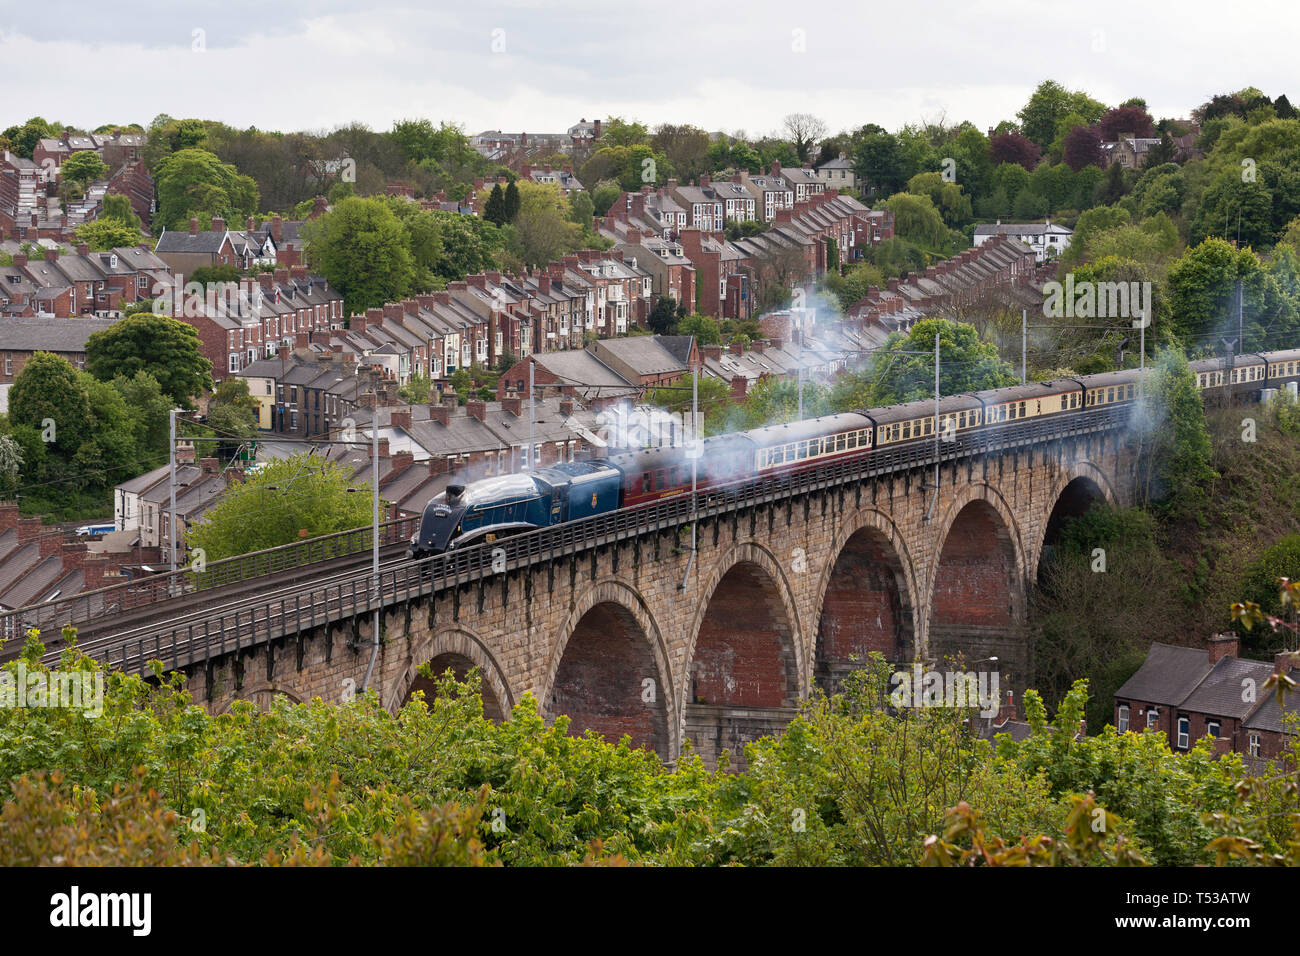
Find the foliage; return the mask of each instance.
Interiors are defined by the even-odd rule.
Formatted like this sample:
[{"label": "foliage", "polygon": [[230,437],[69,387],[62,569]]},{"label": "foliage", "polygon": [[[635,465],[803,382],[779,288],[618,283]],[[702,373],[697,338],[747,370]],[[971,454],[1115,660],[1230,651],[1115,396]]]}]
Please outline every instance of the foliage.
[{"label": "foliage", "polygon": [[234,166],[223,163],[213,154],[203,149],[180,149],[160,162],[155,172],[158,209],[153,221],[155,229],[185,229],[191,216],[206,220],[218,215],[232,222],[240,222],[257,211],[259,200],[258,186],[250,177],[241,175]]},{"label": "foliage", "polygon": [[303,537],[315,537],[367,525],[371,518],[371,495],[350,492],[351,468],[307,453],[273,461],[245,483],[232,485],[186,537],[190,548],[202,548],[210,561],[285,544]]},{"label": "foliage", "polygon": [[132,226],[117,219],[109,218],[99,218],[79,226],[75,231],[76,242],[85,242],[92,251],[104,251],[122,247],[131,248],[140,244],[142,236],[138,226]]},{"label": "foliage", "polygon": [[415,262],[412,254],[410,233],[389,204],[382,200],[351,197],[344,199],[322,217],[304,224],[301,231],[307,259],[344,298],[344,309],[351,315],[401,299],[410,294],[415,274]]},{"label": "foliage", "polygon": [[141,314],[122,319],[106,329],[91,333],[86,342],[86,370],[100,380],[110,380],[119,374],[130,377],[143,370],[153,376],[170,399],[179,406],[192,407],[192,400],[211,386],[211,362],[203,356],[197,332],[193,326],[167,316]]},{"label": "foliage", "polygon": [[995,346],[980,340],[975,328],[969,324],[938,318],[918,320],[907,334],[893,333],[868,367],[864,371],[846,373],[836,381],[830,401],[836,411],[884,406],[933,396],[935,387],[934,348],[935,334],[940,335],[940,394],[956,394],[1015,384],[1019,380],[1008,364],[1000,360]]}]

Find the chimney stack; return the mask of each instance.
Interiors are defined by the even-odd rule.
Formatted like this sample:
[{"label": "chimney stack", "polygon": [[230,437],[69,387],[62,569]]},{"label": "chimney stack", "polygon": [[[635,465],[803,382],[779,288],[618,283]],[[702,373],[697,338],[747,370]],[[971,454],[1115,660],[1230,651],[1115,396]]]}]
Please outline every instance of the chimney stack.
[{"label": "chimney stack", "polygon": [[1214,665],[1220,660],[1227,657],[1237,657],[1239,650],[1239,640],[1236,634],[1230,633],[1221,633],[1210,637],[1208,643],[1208,659],[1210,665]]}]

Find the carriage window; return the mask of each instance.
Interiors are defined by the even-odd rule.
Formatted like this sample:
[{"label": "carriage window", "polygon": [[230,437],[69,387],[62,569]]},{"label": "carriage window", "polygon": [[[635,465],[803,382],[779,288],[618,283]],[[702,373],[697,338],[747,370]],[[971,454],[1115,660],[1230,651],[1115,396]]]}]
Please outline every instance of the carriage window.
[{"label": "carriage window", "polygon": [[651,474],[648,472],[642,475],[641,482],[641,493],[649,492],[652,488],[652,481]]},{"label": "carriage window", "polygon": [[850,433],[845,436],[845,447],[848,449],[853,449],[857,447],[857,433]]}]

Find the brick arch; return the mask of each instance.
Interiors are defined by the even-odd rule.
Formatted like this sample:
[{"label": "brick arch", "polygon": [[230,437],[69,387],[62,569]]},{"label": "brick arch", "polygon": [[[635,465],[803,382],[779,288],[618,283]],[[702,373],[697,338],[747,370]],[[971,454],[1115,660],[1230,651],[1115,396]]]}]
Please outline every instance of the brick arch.
[{"label": "brick arch", "polygon": [[[391,713],[396,713],[407,699],[418,678],[417,670],[421,665],[441,657],[456,657],[467,661],[480,672],[483,689],[491,694],[503,718],[508,718],[516,702],[502,668],[482,638],[472,630],[457,624],[411,640],[407,664],[402,676],[386,695],[385,708]],[[488,709],[488,702],[485,698],[485,714]]]},{"label": "brick arch", "polygon": [[[610,649],[622,654],[621,663],[633,662],[636,674],[616,669],[611,676],[628,684],[622,692],[625,713],[609,715],[607,739],[616,742],[620,725],[636,726],[665,760],[674,759],[680,748],[677,701],[673,689],[677,686],[662,632],[645,600],[635,589],[616,579],[606,578],[589,585],[577,595],[548,655],[540,698],[541,712],[553,718],[556,695],[564,691],[560,684],[583,677],[570,671],[562,673],[576,634],[583,647],[571,648],[591,658],[600,651],[590,643],[597,637],[585,627],[593,622],[607,630],[616,628],[624,632]],[[656,680],[654,703],[644,701],[646,676]],[[584,667],[594,679],[600,679],[601,661],[590,660]],[[646,653],[639,660],[638,640]],[[573,732],[582,732],[574,721]]]},{"label": "brick arch", "polygon": [[1088,460],[1076,460],[1062,466],[1054,479],[1051,492],[1046,499],[1045,509],[1038,517],[1037,526],[1039,531],[1025,543],[1032,549],[1027,555],[1027,566],[1036,576],[1041,563],[1051,519],[1067,488],[1080,480],[1089,482],[1094,486],[1103,501],[1114,507],[1119,501],[1112,481],[1105,471]]},{"label": "brick arch", "polygon": [[[982,658],[990,648],[997,648],[1002,665],[1017,669],[1028,662],[1023,637],[1011,637],[1025,620],[1027,568],[1022,527],[1000,490],[985,482],[964,486],[943,511],[935,527],[942,529],[936,538],[927,574],[925,632],[918,646],[931,657],[954,650],[952,630],[957,626],[966,630],[959,647],[969,660]],[[964,581],[951,578],[965,568]]]},{"label": "brick arch", "polygon": [[691,701],[692,668],[699,649],[700,636],[720,586],[735,569],[746,567],[755,569],[765,576],[767,583],[775,586],[775,597],[783,615],[787,633],[781,636],[791,663],[788,681],[792,686],[786,696],[798,697],[806,691],[809,678],[806,665],[805,640],[806,631],[800,618],[792,587],[787,574],[774,554],[765,546],[754,541],[744,541],[734,545],[719,556],[702,587],[696,592],[700,597],[699,605],[691,621],[685,655],[682,660],[680,698],[684,702]]},{"label": "brick arch", "polygon": [[[923,606],[918,595],[913,562],[906,540],[890,518],[878,510],[869,508],[854,510],[836,531],[817,588],[818,621],[814,649],[814,676],[829,693],[833,691],[846,670],[852,669],[849,654],[863,657],[875,649],[895,660],[913,653],[921,632],[918,617]],[[868,622],[866,628],[846,628],[846,621],[856,618]],[[900,649],[890,633],[901,631],[904,645]]]},{"label": "brick arch", "polygon": [[220,709],[219,713],[228,713],[236,701],[242,701],[257,704],[262,711],[268,708],[261,705],[261,701],[254,699],[262,695],[268,695],[267,704],[276,696],[285,696],[292,704],[299,704],[303,703],[302,699],[295,694],[272,682],[264,681],[252,686],[246,685]]}]

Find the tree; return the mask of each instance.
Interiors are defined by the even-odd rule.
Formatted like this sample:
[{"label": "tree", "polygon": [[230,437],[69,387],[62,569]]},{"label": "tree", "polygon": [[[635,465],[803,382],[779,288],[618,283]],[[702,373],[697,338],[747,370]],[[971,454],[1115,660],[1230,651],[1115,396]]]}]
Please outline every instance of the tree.
[{"label": "tree", "polygon": [[202,149],[183,149],[162,160],[155,173],[158,208],[154,221],[156,227],[184,229],[191,217],[207,218],[218,216],[234,222],[242,221],[257,211],[259,196],[257,185],[250,177],[242,175],[232,166],[221,162],[214,154]]},{"label": "tree", "polygon": [[698,346],[721,344],[723,337],[719,322],[711,316],[696,313],[688,315],[680,319],[677,324],[677,335],[693,335]]},{"label": "tree", "polygon": [[118,219],[108,218],[99,218],[76,228],[75,234],[77,241],[86,243],[92,251],[103,251],[118,248],[134,248],[141,242],[141,233],[138,226],[132,226]]},{"label": "tree", "polygon": [[100,221],[109,220],[122,222],[134,228],[138,231],[142,224],[140,218],[135,212],[127,196],[114,193],[104,195]]},{"label": "tree", "polygon": [[623,147],[649,144],[649,131],[646,125],[635,121],[628,122],[619,117],[609,117],[603,125],[599,144],[603,146]]},{"label": "tree", "polygon": [[1250,351],[1272,347],[1280,340],[1289,340],[1296,307],[1281,291],[1276,277],[1266,271],[1257,255],[1249,249],[1235,249],[1225,240],[1212,238],[1192,247],[1169,268],[1168,295],[1173,331],[1187,348],[1206,346],[1217,349],[1222,345],[1217,340],[1219,336],[1237,338],[1238,286],[1239,282],[1244,342],[1236,343],[1235,352]]},{"label": "tree", "polygon": [[1076,172],[1088,165],[1102,166],[1104,162],[1101,147],[1101,134],[1097,127],[1080,125],[1071,130],[1065,138],[1062,156],[1065,163],[1072,170]]},{"label": "tree", "polygon": [[497,255],[504,245],[504,238],[499,228],[481,218],[440,211],[428,213],[437,222],[442,249],[441,255],[434,269],[434,274],[444,281],[455,281],[493,266]]},{"label": "tree", "polygon": [[0,495],[7,499],[12,497],[17,488],[17,479],[24,462],[22,447],[10,434],[0,435]]},{"label": "tree", "polygon": [[886,200],[885,207],[894,213],[895,236],[931,250],[944,251],[950,243],[948,229],[939,211],[927,195],[916,195],[909,193],[899,193]]},{"label": "tree", "polygon": [[109,381],[119,374],[131,378],[141,371],[148,372],[157,380],[165,395],[177,406],[192,407],[193,399],[211,387],[211,362],[203,356],[197,332],[193,326],[170,317],[149,314],[124,318],[106,329],[91,333],[86,344],[86,372],[102,381]]},{"label": "tree", "polygon": [[529,267],[540,266],[562,257],[579,247],[582,234],[581,227],[570,220],[568,203],[557,185],[523,182],[520,191],[520,210],[513,224],[513,231],[508,241],[507,248]]},{"label": "tree", "polygon": [[249,481],[231,486],[206,514],[204,520],[186,534],[189,548],[202,548],[210,561],[273,547],[306,537],[315,537],[367,525],[371,518],[371,494],[350,493],[351,468],[315,455],[305,453],[271,462]]},{"label": "tree", "polygon": [[967,323],[938,318],[918,320],[907,334],[893,333],[868,370],[843,375],[836,383],[831,402],[835,410],[842,411],[900,403],[934,396],[934,362],[935,334],[940,335],[940,393],[946,396],[1017,384],[1018,380],[1010,365],[999,358],[996,347],[980,339],[975,327]]},{"label": "tree", "polygon": [[90,401],[86,383],[66,359],[48,352],[35,352],[15,379],[9,394],[9,418],[14,426],[30,426],[44,437],[50,452],[68,461],[92,435]]},{"label": "tree", "polygon": [[504,191],[499,183],[495,183],[492,188],[483,208],[483,218],[499,226],[508,221],[506,213]]},{"label": "tree", "polygon": [[663,335],[678,335],[678,321],[685,312],[685,305],[679,307],[674,297],[668,295],[664,295],[659,297],[647,318],[647,325],[653,333]]},{"label": "tree", "polygon": [[301,230],[307,259],[344,297],[344,307],[349,316],[405,298],[410,293],[415,273],[415,264],[410,248],[410,233],[384,200],[348,197],[319,219],[306,222]]},{"label": "tree", "polygon": [[909,175],[906,159],[897,138],[877,126],[872,125],[859,130],[859,140],[853,154],[853,166],[856,179],[861,185],[864,195],[891,195],[901,190]]},{"label": "tree", "polygon": [[811,161],[810,152],[814,143],[826,135],[827,127],[824,121],[814,115],[806,113],[792,113],[783,118],[782,126],[797,152],[799,163]]},{"label": "tree", "polygon": [[650,141],[650,145],[656,152],[665,155],[682,180],[698,179],[701,174],[710,172],[714,168],[711,162],[709,134],[693,125],[677,125],[664,123],[657,127]]},{"label": "tree", "polygon": [[218,449],[222,457],[231,457],[239,443],[254,438],[257,434],[258,419],[260,404],[249,392],[248,383],[241,378],[227,378],[220,383],[209,401],[207,423],[219,438]]},{"label": "tree", "polygon": [[169,414],[173,404],[154,376],[145,371],[138,371],[133,376],[117,375],[112,380],[113,387],[122,397],[132,417],[134,437],[141,463],[165,460],[168,456],[169,424]]},{"label": "tree", "polygon": [[62,180],[78,184],[83,190],[92,182],[104,177],[108,171],[108,167],[94,151],[84,150],[72,154],[61,166],[59,172]]},{"label": "tree", "polygon": [[241,275],[240,271],[236,266],[228,264],[219,264],[215,265],[197,267],[190,276],[189,280],[205,287],[210,284],[229,282],[237,282]]},{"label": "tree", "polygon": [[1023,135],[1012,131],[995,135],[990,141],[989,152],[991,162],[995,165],[1013,163],[1021,166],[1026,170],[1032,170],[1039,162],[1041,155],[1041,149],[1034,141]]},{"label": "tree", "polygon": [[1211,466],[1212,448],[1205,420],[1201,392],[1182,352],[1171,347],[1160,352],[1145,386],[1140,415],[1136,419],[1137,436],[1147,454],[1142,482],[1143,497],[1169,516],[1203,522],[1209,505],[1208,484],[1217,476]]},{"label": "tree", "polygon": [[1103,142],[1115,142],[1123,134],[1141,138],[1151,138],[1156,136],[1155,123],[1144,105],[1126,104],[1107,111],[1101,118],[1098,125]]},{"label": "tree", "polygon": [[623,192],[618,182],[611,180],[601,180],[595,184],[591,191],[591,195],[593,203],[593,215],[603,217],[618,199]]},{"label": "tree", "polygon": [[511,180],[505,189],[503,208],[506,222],[514,222],[518,216],[521,208],[521,199],[519,189],[515,180]]},{"label": "tree", "polygon": [[1087,123],[1096,123],[1105,111],[1104,105],[1081,92],[1071,92],[1055,81],[1047,80],[1039,85],[1026,104],[1017,114],[1021,121],[1023,134],[1043,149],[1047,148],[1057,136],[1057,121],[1072,113],[1078,113]]}]

